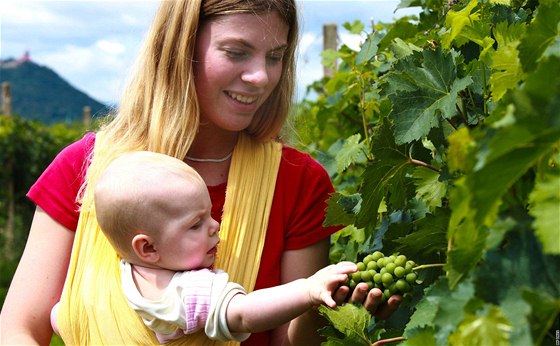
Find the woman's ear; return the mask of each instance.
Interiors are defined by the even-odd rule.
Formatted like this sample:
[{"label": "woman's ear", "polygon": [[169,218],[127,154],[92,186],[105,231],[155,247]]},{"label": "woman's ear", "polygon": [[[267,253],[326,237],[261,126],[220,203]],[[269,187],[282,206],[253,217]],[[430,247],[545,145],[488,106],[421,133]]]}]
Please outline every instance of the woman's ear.
[{"label": "woman's ear", "polygon": [[144,234],[138,234],[133,237],[132,242],[132,247],[137,257],[142,261],[150,264],[155,263],[159,260],[159,254],[155,246],[153,238],[151,236]]}]

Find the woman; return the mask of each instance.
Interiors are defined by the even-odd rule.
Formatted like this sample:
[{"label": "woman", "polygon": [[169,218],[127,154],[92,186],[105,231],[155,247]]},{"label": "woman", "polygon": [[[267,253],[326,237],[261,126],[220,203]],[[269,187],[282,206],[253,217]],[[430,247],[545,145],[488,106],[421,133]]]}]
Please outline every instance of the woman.
[{"label": "woman", "polygon": [[[81,191],[94,184],[99,173],[119,154],[136,150],[149,150],[180,158],[196,169],[208,186],[213,206],[213,218],[221,220],[233,150],[242,135],[263,143],[277,140],[288,113],[294,88],[295,54],[298,27],[295,2],[291,0],[179,0],[162,2],[115,118],[100,131],[104,136],[90,134],[62,151],[27,194],[37,205],[26,248],[10,287],[1,315],[2,344],[48,344],[52,334],[49,318],[51,308],[60,299],[67,272],[79,215]],[[254,289],[273,286],[311,275],[328,264],[329,237],[337,228],[323,228],[325,201],[333,189],[327,174],[311,157],[284,145],[282,151],[262,256]],[[316,331],[323,323],[316,313],[310,312],[271,332],[253,334],[243,345],[290,344],[319,344],[320,339]],[[399,297],[393,297],[380,308],[381,291],[359,285],[349,301],[362,302],[369,311],[381,317],[387,317],[398,305]],[[348,290],[341,287],[333,297],[339,304],[345,300]],[[93,148],[106,154],[94,156],[90,164]]]}]

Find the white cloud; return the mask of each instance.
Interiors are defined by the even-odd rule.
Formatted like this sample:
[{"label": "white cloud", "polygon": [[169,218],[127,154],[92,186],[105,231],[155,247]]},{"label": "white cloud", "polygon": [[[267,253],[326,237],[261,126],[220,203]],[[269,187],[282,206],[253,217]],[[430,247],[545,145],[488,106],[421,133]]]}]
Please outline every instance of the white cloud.
[{"label": "white cloud", "polygon": [[113,55],[119,55],[124,52],[126,48],[124,45],[117,42],[112,42],[108,40],[103,39],[96,41],[96,45],[102,52]]},{"label": "white cloud", "polygon": [[[92,0],[88,1],[72,0],[61,1],[43,0],[1,0],[2,32],[0,44],[1,58],[18,57],[26,50],[30,51],[32,60],[41,65],[45,65],[55,71],[74,86],[100,101],[113,103],[118,101],[124,83],[157,7],[157,0]],[[356,50],[362,38],[358,35],[350,35],[341,26],[345,21],[361,20],[367,25],[373,17],[377,21],[391,19],[400,0],[371,0],[367,1],[337,0],[297,0],[302,20],[298,56],[298,97],[302,97],[306,86],[321,78],[323,74],[320,54],[322,50],[322,24],[335,21],[339,26],[339,40]],[[407,13],[399,11],[401,15]]]}]

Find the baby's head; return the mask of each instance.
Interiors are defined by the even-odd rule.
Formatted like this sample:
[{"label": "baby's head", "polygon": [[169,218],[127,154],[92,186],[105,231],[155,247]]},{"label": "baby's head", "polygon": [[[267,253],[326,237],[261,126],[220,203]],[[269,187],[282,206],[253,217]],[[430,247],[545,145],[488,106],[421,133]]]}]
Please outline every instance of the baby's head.
[{"label": "baby's head", "polygon": [[112,161],[100,178],[95,188],[95,209],[99,225],[119,255],[124,259],[134,264],[176,270],[188,270],[211,266],[214,260],[218,238],[219,225],[211,216],[211,203],[205,182],[195,170],[182,161],[166,155],[145,151],[126,153]]}]

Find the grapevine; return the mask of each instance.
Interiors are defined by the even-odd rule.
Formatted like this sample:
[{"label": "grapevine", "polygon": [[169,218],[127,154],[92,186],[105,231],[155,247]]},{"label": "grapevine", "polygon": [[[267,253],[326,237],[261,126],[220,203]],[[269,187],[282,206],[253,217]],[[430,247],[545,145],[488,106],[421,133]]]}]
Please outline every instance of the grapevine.
[{"label": "grapevine", "polygon": [[[386,254],[404,254],[421,264],[411,269],[419,276],[396,313],[384,322],[350,303],[331,311],[321,310],[333,326],[322,331],[329,345],[372,345],[404,340],[411,345],[535,345],[554,344],[560,325],[560,218],[560,120],[560,3],[556,0],[402,0],[399,8],[421,6],[420,15],[400,18],[392,23],[374,23],[369,28],[355,21],[344,26],[349,32],[367,34],[362,46],[356,51],[344,46],[327,56],[340,59],[336,73],[309,86],[318,96],[301,102],[296,125],[303,149],[311,151],[328,170],[337,192],[329,199],[325,224],[345,226],[332,239],[330,262],[363,260],[376,249]],[[396,276],[381,278],[380,289],[401,293],[394,284]],[[353,287],[364,274],[363,269],[348,286]]]}]

